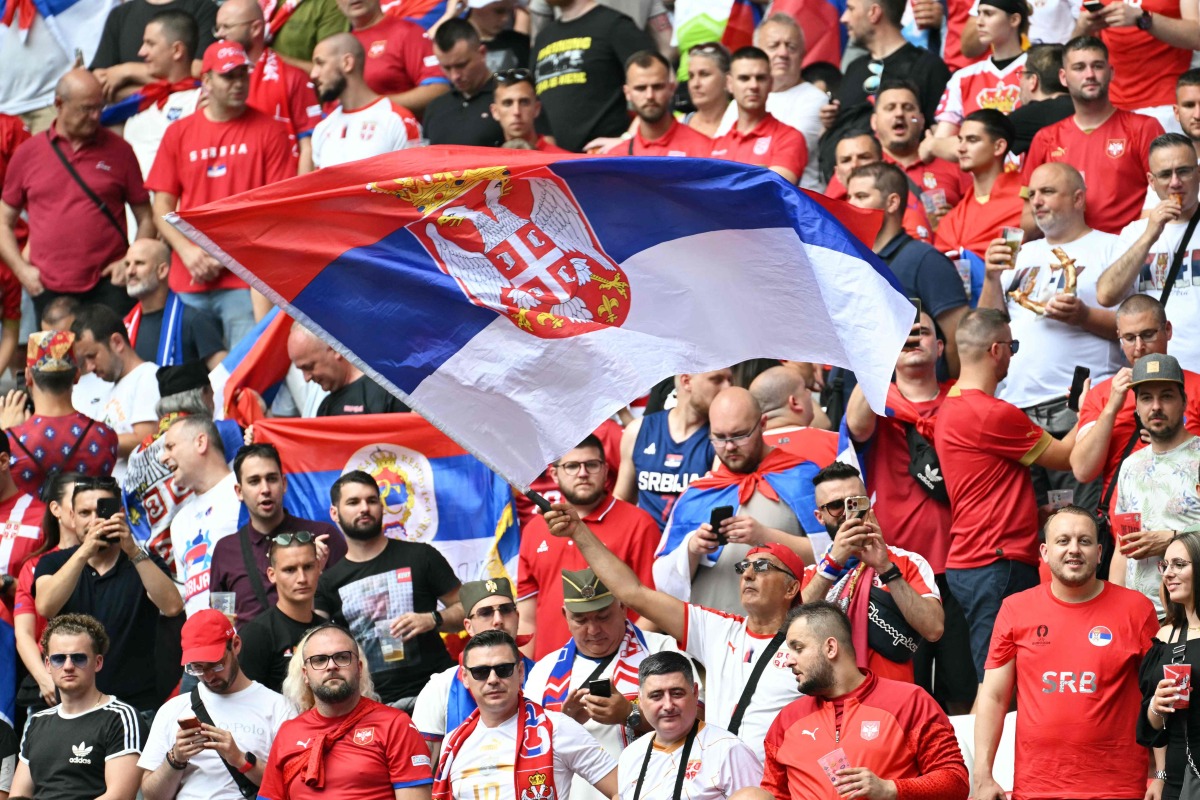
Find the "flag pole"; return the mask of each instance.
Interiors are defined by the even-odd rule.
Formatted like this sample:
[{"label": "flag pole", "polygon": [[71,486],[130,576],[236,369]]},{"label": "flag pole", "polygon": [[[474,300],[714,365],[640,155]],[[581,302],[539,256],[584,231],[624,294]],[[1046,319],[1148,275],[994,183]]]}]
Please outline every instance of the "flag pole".
[{"label": "flag pole", "polygon": [[523,492],[524,496],[532,502],[544,513],[553,509],[549,501],[539,493],[531,489]]}]

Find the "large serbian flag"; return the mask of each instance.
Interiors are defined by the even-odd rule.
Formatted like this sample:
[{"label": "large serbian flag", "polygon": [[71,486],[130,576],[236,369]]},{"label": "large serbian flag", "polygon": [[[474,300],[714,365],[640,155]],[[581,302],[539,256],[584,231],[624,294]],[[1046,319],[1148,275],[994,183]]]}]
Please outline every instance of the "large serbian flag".
[{"label": "large serbian flag", "polygon": [[329,519],[330,486],[344,473],[359,469],[371,475],[381,487],[384,533],[392,538],[434,544],[464,581],[509,575],[515,579],[518,536],[512,492],[508,484],[460,446],[415,414],[388,414],[296,419],[263,419],[255,424],[255,441],[275,444],[287,469],[286,508],[296,516],[309,519]]},{"label": "large serbian flag", "polygon": [[312,173],[167,218],[186,235],[327,340],[428,419],[507,478],[524,486],[550,462],[574,446],[602,421],[670,374],[711,370],[758,356],[842,365],[854,369],[871,405],[881,411],[895,362],[915,313],[891,272],[824,207],[770,171],[730,162],[684,158],[598,158],[479,148],[431,147],[403,151]]}]

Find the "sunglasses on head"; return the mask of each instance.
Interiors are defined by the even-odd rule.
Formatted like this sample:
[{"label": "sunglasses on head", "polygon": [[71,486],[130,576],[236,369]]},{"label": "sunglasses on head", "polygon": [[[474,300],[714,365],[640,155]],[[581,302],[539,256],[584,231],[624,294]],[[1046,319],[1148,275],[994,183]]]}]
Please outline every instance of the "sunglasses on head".
[{"label": "sunglasses on head", "polygon": [[466,668],[474,680],[481,682],[488,680],[490,673],[494,670],[498,678],[505,679],[512,677],[517,665],[517,662],[505,662],[507,663]]},{"label": "sunglasses on head", "polygon": [[285,547],[295,544],[308,544],[313,542],[315,538],[313,532],[303,531],[276,534],[270,538],[274,544]]},{"label": "sunglasses on head", "polygon": [[533,75],[531,70],[527,68],[514,68],[494,73],[494,78],[498,83],[507,84],[523,82],[531,82]]}]

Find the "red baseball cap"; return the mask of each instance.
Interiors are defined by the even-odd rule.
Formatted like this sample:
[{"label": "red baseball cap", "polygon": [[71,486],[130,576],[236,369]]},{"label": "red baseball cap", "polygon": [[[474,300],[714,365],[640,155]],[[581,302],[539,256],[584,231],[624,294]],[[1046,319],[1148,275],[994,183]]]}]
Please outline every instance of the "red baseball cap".
[{"label": "red baseball cap", "polygon": [[790,571],[797,580],[802,580],[805,566],[799,556],[787,546],[780,543],[770,543],[753,548],[748,552],[747,558],[761,553],[773,555],[782,562],[785,567]]},{"label": "red baseball cap", "polygon": [[189,617],[182,629],[181,641],[182,645],[182,664],[197,663],[214,663],[222,660],[228,644],[235,635],[235,630],[223,613],[216,609],[203,609]]},{"label": "red baseball cap", "polygon": [[231,41],[217,41],[210,45],[204,53],[202,63],[202,74],[213,71],[222,76],[240,67],[248,67],[252,65],[242,45]]}]

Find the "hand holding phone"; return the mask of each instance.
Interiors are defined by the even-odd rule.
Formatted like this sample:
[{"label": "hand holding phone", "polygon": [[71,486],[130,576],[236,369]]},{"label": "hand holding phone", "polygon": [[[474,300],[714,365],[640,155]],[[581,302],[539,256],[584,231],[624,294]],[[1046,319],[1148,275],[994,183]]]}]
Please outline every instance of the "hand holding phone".
[{"label": "hand holding phone", "polygon": [[721,531],[721,523],[726,520],[731,519],[734,515],[734,510],[732,506],[720,506],[715,508],[711,511],[709,523],[720,547],[729,544],[728,539]]},{"label": "hand holding phone", "polygon": [[199,730],[201,726],[201,723],[199,719],[195,717],[187,717],[178,719],[179,727],[188,730]]},{"label": "hand holding phone", "polygon": [[1090,375],[1090,368],[1083,366],[1075,366],[1073,377],[1067,400],[1067,408],[1072,411],[1079,412],[1079,405],[1084,383]]},{"label": "hand holding phone", "polygon": [[612,696],[612,684],[610,679],[591,680],[588,685],[588,691],[589,695],[596,697],[608,698]]},{"label": "hand holding phone", "polygon": [[870,498],[866,496],[853,496],[845,499],[845,511],[847,518],[862,520],[870,509]]},{"label": "hand holding phone", "polygon": [[1099,14],[1103,9],[1103,4],[1098,0],[1089,0],[1083,3],[1083,8],[1092,14]]}]

